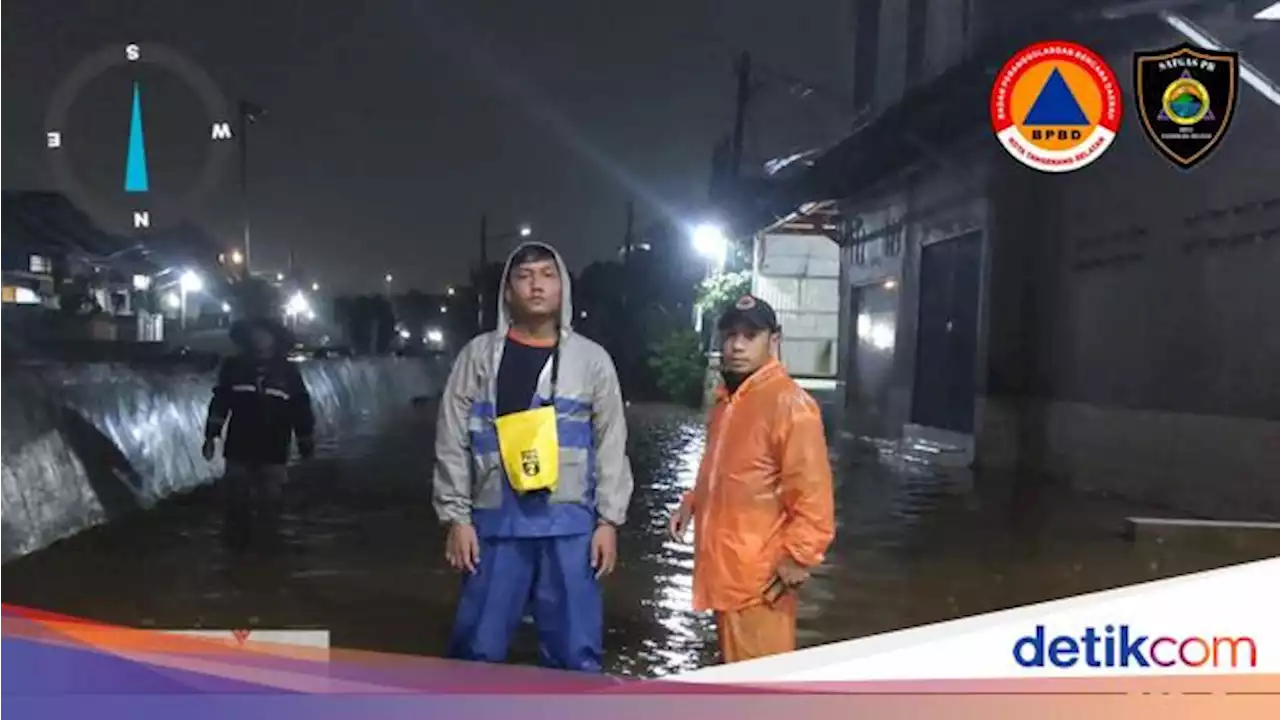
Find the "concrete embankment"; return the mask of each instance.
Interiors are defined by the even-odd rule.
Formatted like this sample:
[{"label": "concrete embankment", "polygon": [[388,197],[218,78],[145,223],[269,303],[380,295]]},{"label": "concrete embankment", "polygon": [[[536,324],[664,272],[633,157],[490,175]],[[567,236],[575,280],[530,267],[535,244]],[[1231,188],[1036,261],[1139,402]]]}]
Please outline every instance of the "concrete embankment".
[{"label": "concrete embankment", "polygon": [[[140,368],[113,364],[63,364],[6,362],[3,369],[0,447],[3,458],[3,560],[25,555],[84,529],[148,507],[172,494],[185,492],[210,481],[222,472],[222,461],[206,462],[200,454],[204,418],[214,379],[212,371]],[[437,396],[448,368],[442,359],[378,358],[372,359],[307,361],[300,365],[317,414],[318,453],[322,456],[340,446],[345,454],[376,437],[381,427],[420,398]]]}]

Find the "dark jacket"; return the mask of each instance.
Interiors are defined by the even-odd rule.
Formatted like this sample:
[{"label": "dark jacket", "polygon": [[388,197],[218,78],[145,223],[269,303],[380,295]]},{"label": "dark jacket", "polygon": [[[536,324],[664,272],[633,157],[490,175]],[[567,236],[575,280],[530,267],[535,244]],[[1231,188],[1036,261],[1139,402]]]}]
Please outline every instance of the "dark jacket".
[{"label": "dark jacket", "polygon": [[227,461],[248,464],[285,464],[288,459],[292,435],[297,436],[300,451],[307,456],[313,447],[314,417],[310,397],[297,366],[281,356],[263,360],[239,354],[225,360],[219,370],[218,378],[209,407],[205,433],[207,440],[221,436],[225,423],[227,432],[222,454]]}]

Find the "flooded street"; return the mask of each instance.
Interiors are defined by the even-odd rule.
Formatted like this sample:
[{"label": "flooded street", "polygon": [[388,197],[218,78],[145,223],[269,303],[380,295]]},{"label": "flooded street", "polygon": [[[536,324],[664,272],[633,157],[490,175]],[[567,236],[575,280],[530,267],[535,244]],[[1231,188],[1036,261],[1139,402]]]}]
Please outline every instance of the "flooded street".
[{"label": "flooded street", "polygon": [[[445,647],[459,581],[442,560],[442,536],[429,503],[434,407],[419,407],[352,458],[322,447],[318,460],[292,469],[281,547],[269,556],[237,561],[223,548],[216,495],[208,487],[4,565],[5,602],[134,626],[165,628],[328,628],[334,646],[439,656]],[[846,440],[834,440],[831,447],[837,476],[838,536],[825,564],[802,595],[801,644],[818,644],[1248,560],[1225,550],[1136,545],[1123,538],[1124,516],[1148,511],[1117,500],[1079,496],[1029,481],[1018,483],[891,460]],[[665,539],[667,514],[692,482],[704,438],[700,413],[660,406],[631,408],[631,454],[637,485],[621,546],[619,569],[606,586],[607,669],[620,674],[656,677],[716,661],[708,618],[690,612],[691,547]],[[534,656],[532,632],[524,629],[512,660],[529,662]]]}]

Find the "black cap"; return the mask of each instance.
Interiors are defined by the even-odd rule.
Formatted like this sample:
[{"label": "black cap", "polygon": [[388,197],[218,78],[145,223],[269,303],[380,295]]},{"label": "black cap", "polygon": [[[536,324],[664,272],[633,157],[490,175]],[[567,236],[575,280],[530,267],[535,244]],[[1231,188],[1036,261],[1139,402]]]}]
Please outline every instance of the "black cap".
[{"label": "black cap", "polygon": [[718,329],[722,331],[736,326],[743,325],[760,330],[776,331],[780,329],[775,311],[768,303],[757,297],[748,294],[741,297],[727,310],[721,316],[717,325]]}]

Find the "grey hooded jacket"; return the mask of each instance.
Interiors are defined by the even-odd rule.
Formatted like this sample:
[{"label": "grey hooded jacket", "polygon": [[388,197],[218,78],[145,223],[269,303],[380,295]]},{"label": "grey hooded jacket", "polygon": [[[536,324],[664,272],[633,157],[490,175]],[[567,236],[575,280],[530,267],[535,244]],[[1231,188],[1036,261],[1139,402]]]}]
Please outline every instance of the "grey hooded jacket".
[{"label": "grey hooded jacket", "polygon": [[[527,245],[541,245],[554,253],[562,281],[560,371],[556,395],[557,419],[561,429],[559,481],[548,502],[566,512],[555,522],[578,525],[583,517],[593,525],[596,518],[618,526],[624,522],[633,487],[633,477],[626,451],[627,432],[623,400],[613,360],[600,345],[574,332],[569,272],[558,252],[544,243],[524,243],[509,256],[503,273],[504,283],[515,255]],[[496,378],[511,320],[500,288],[496,330],[474,338],[459,353],[443,393],[437,426],[436,463],[433,484],[433,505],[442,523],[475,523],[479,532],[511,533],[496,527],[510,528],[511,495],[504,487],[507,481],[497,446],[494,418]],[[538,396],[550,395],[550,361],[538,379]]]}]

